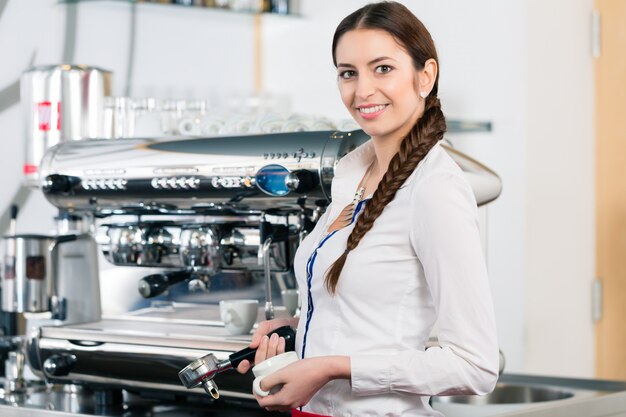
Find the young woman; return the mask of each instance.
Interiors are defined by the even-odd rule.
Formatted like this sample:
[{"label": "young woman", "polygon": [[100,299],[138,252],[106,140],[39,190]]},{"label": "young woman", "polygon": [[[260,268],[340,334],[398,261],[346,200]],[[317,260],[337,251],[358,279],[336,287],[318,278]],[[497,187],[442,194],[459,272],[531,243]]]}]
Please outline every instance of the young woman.
[{"label": "young woman", "polygon": [[[296,348],[301,360],[263,379],[263,390],[283,383],[281,391],[257,400],[267,410],[292,410],[293,415],[356,416],[430,416],[439,414],[428,406],[431,395],[482,394],[492,391],[498,375],[498,348],[490,290],[480,242],[475,198],[459,167],[438,144],[447,128],[438,97],[438,60],[432,37],[420,21],[405,6],[391,1],[367,5],[346,17],[337,27],[332,44],[333,61],[338,70],[338,86],[344,104],[371,140],[340,159],[332,187],[332,203],[296,253],[295,268],[302,299],[302,314],[299,320],[278,319],[261,323],[250,346],[259,347],[255,363],[284,351],[284,341],[266,333],[288,323],[297,328]],[[426,344],[436,323],[439,346],[426,348]],[[251,364],[242,362],[238,371],[246,372]]]}]

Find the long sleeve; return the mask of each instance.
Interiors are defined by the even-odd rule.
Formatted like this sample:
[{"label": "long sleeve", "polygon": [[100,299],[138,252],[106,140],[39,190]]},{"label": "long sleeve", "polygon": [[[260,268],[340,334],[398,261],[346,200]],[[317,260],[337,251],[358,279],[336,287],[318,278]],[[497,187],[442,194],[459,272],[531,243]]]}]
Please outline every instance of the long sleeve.
[{"label": "long sleeve", "polygon": [[498,373],[498,344],[490,289],[479,235],[476,202],[469,185],[459,172],[448,170],[435,170],[415,184],[412,191],[410,213],[410,242],[421,264],[436,313],[439,345],[425,350],[418,348],[387,355],[358,354],[351,356],[351,378],[352,394],[359,396],[396,392],[426,395],[481,394],[489,393],[494,387]]}]

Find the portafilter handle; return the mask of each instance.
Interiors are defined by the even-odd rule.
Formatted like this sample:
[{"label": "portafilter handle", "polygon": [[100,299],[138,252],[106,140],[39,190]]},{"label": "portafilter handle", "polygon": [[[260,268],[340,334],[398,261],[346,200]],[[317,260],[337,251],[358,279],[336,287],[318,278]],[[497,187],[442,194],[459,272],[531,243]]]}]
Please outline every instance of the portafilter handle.
[{"label": "portafilter handle", "polygon": [[144,277],[138,282],[138,290],[142,297],[149,298],[160,295],[173,285],[188,279],[193,275],[188,270],[180,270],[182,271],[177,271],[155,274]]},{"label": "portafilter handle", "polygon": [[[202,385],[206,392],[215,399],[219,398],[219,392],[217,386],[213,380],[216,374],[235,368],[244,360],[248,360],[253,362],[257,349],[248,347],[232,354],[226,360],[218,361],[214,354],[211,353],[193,361],[179,372],[179,377],[183,385],[189,389]],[[293,351],[295,348],[295,331],[289,326],[283,326],[269,333],[268,335],[277,334],[285,339],[285,351]]]},{"label": "portafilter handle", "polygon": [[[295,350],[295,333],[294,329],[289,326],[283,326],[269,333],[268,336],[275,334],[285,339],[285,351],[291,351]],[[248,347],[230,355],[228,361],[231,365],[231,367],[237,367],[241,361],[246,360],[253,362],[257,349]]]}]

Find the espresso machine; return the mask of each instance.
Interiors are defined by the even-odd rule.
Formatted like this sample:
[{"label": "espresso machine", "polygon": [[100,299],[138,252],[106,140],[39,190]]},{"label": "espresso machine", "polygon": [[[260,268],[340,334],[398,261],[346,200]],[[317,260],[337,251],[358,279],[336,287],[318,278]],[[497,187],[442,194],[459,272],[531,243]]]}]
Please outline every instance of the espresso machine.
[{"label": "espresso machine", "polygon": [[[322,215],[330,199],[330,188],[336,165],[343,156],[369,139],[364,132],[315,131],[258,135],[191,138],[94,139],[61,143],[47,151],[39,166],[42,192],[53,205],[88,224],[86,234],[73,237],[97,243],[98,258],[118,268],[135,268],[139,273],[137,292],[148,299],[178,288],[200,289],[199,294],[213,294],[217,299],[228,295],[252,294],[266,302],[259,313],[259,320],[285,314],[284,308],[274,307],[273,298],[277,289],[295,288],[292,266],[296,248]],[[145,395],[204,395],[201,387],[189,390],[179,381],[178,372],[193,360],[211,353],[216,361],[227,361],[230,355],[247,347],[251,337],[227,334],[215,303],[178,302],[158,304],[123,314],[41,324],[29,333],[26,350],[27,362],[35,374],[50,382],[82,385],[104,390],[124,390]],[[443,145],[471,184],[480,206],[498,197],[502,182],[492,170],[448,146]],[[214,376],[222,397],[251,399],[251,376],[225,372]],[[46,305],[54,315],[64,311],[67,318],[77,306],[67,305],[65,310],[56,307],[71,289],[71,284],[66,289],[54,288]],[[77,274],[59,269],[57,281]],[[59,249],[70,243],[58,242]]]}]

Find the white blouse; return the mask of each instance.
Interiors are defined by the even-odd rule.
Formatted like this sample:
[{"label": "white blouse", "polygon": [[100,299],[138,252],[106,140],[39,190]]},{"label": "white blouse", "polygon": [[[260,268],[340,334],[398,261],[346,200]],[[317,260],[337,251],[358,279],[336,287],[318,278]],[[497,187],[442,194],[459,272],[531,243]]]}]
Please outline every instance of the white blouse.
[{"label": "white blouse", "polygon": [[[347,238],[355,223],[330,234],[325,232],[346,205],[351,202],[358,184],[375,156],[373,142],[369,141],[340,159],[332,186],[332,202],[313,230],[300,246],[295,256],[295,271],[301,295],[302,312],[297,331],[296,349],[301,358],[344,354],[351,359],[351,380],[333,380],[322,388],[302,410],[328,416],[441,416],[427,404],[431,395],[482,394],[492,391],[498,375],[498,346],[490,289],[479,235],[476,202],[472,191],[461,170],[440,145],[436,145],[421,162],[355,249],[349,255],[341,274],[335,295],[331,297],[324,285],[325,272],[345,249]],[[439,346],[426,349],[426,344],[436,324]],[[367,200],[359,205],[357,217]]]}]

